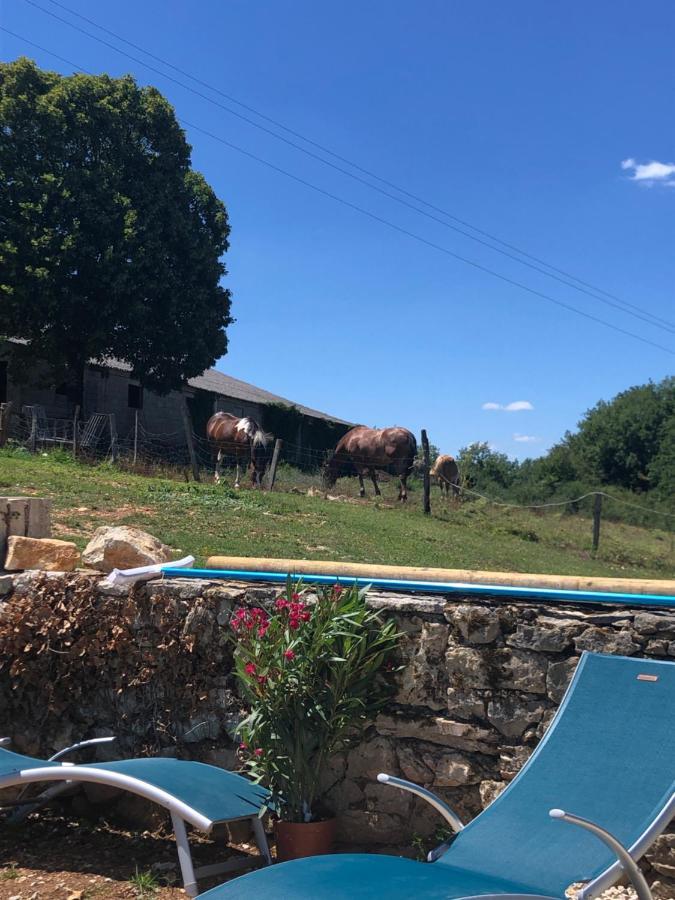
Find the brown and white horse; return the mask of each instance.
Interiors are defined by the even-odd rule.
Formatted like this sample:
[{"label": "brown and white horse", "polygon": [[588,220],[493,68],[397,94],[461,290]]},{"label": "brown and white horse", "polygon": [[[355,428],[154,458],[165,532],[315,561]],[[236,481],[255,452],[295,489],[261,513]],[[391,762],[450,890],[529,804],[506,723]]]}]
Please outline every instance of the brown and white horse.
[{"label": "brown and white horse", "polygon": [[376,429],[363,426],[357,426],[346,433],[336,446],[334,451],[327,463],[324,473],[324,483],[326,487],[332,487],[338,478],[356,474],[359,478],[361,498],[365,496],[363,474],[368,474],[372,481],[376,495],[381,494],[376,478],[376,471],[381,470],[400,477],[400,486],[398,500],[407,501],[407,479],[412,469],[417,449],[415,436],[405,428],[399,427]]},{"label": "brown and white horse", "polygon": [[430,475],[437,478],[442,495],[445,492],[446,499],[451,491],[454,498],[459,495],[460,476],[459,469],[455,458],[450,455],[445,454],[438,457],[430,471]]},{"label": "brown and white horse", "polygon": [[272,436],[264,431],[252,417],[239,417],[223,412],[217,412],[207,421],[206,438],[218,447],[215,470],[215,482],[219,483],[221,479],[221,464],[224,456],[233,456],[236,461],[236,472],[234,488],[240,487],[240,463],[242,459],[248,461],[247,466],[251,473],[251,485],[261,487],[266,464],[266,448]]}]

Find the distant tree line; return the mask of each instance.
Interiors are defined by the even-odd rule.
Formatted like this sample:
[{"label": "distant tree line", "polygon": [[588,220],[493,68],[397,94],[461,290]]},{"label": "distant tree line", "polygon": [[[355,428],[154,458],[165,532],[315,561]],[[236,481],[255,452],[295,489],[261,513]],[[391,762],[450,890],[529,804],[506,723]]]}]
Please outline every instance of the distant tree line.
[{"label": "distant tree line", "polygon": [[[457,456],[464,485],[491,497],[518,503],[535,503],[549,500],[572,499],[590,490],[605,489],[619,497],[666,511],[675,512],[675,377],[669,377],[660,382],[631,387],[608,402],[600,401],[582,417],[575,432],[569,432],[542,457],[520,462],[492,449],[485,443],[475,443],[463,448]],[[673,528],[675,520],[663,518],[661,522],[652,519],[651,523]],[[622,517],[646,523],[646,519],[636,514]]]}]

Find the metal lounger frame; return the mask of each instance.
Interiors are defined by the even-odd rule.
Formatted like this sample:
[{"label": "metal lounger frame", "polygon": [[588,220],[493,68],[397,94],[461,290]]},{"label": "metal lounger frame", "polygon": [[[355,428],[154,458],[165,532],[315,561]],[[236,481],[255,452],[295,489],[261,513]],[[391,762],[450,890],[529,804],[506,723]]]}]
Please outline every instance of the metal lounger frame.
[{"label": "metal lounger frame", "polygon": [[194,870],[185,822],[208,834],[217,822],[209,819],[173,795],[146,782],[121,773],[84,766],[64,764],[58,767],[32,768],[0,776],[0,789],[20,785],[43,782],[96,783],[123,789],[165,807],[171,814],[184,888],[188,896],[195,898],[198,894],[197,879],[259,864],[271,864],[272,860],[262,822],[258,815],[225,820],[229,822],[250,820],[261,855],[261,863],[247,858],[243,860],[237,859]]}]

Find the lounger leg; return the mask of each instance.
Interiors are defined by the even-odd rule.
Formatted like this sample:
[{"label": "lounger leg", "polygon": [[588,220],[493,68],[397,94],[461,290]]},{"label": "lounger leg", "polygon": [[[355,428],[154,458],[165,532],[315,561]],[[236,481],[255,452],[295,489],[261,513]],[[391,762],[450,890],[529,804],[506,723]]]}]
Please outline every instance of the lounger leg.
[{"label": "lounger leg", "polygon": [[193,866],[190,847],[184,821],[176,813],[172,812],[171,815],[177,847],[178,854],[182,877],[184,882],[184,890],[189,897],[196,897],[198,894],[198,888]]},{"label": "lounger leg", "polygon": [[259,816],[256,816],[251,819],[253,831],[256,839],[256,842],[261,853],[265,860],[267,865],[272,865],[272,859],[269,847],[262,820]]}]

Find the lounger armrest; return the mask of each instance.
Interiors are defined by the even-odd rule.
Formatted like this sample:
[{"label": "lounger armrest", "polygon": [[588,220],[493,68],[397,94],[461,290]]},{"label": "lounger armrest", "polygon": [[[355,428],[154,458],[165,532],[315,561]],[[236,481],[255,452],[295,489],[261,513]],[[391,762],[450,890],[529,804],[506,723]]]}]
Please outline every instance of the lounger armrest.
[{"label": "lounger armrest", "polygon": [[415,783],[393,776],[381,772],[377,777],[378,782],[384,784],[388,784],[411,793],[430,803],[448,823],[455,833],[462,830],[464,826],[462,822],[455,812],[442,800],[430,791],[415,784]]},{"label": "lounger armrest", "polygon": [[0,747],[5,746],[11,744],[11,738],[7,737],[3,737],[1,738],[0,739]]},{"label": "lounger armrest", "polygon": [[581,827],[589,831],[605,843],[616,855],[623,870],[630,880],[639,900],[654,900],[648,884],[641,870],[626,848],[609,832],[595,823],[581,817],[569,814],[560,809],[552,809],[548,812],[551,818],[564,821]]},{"label": "lounger armrest", "polygon": [[85,747],[104,743],[108,743],[116,740],[116,736],[105,736],[107,737],[102,737],[85,740],[64,748],[49,758],[48,762],[53,762],[68,754]]}]

